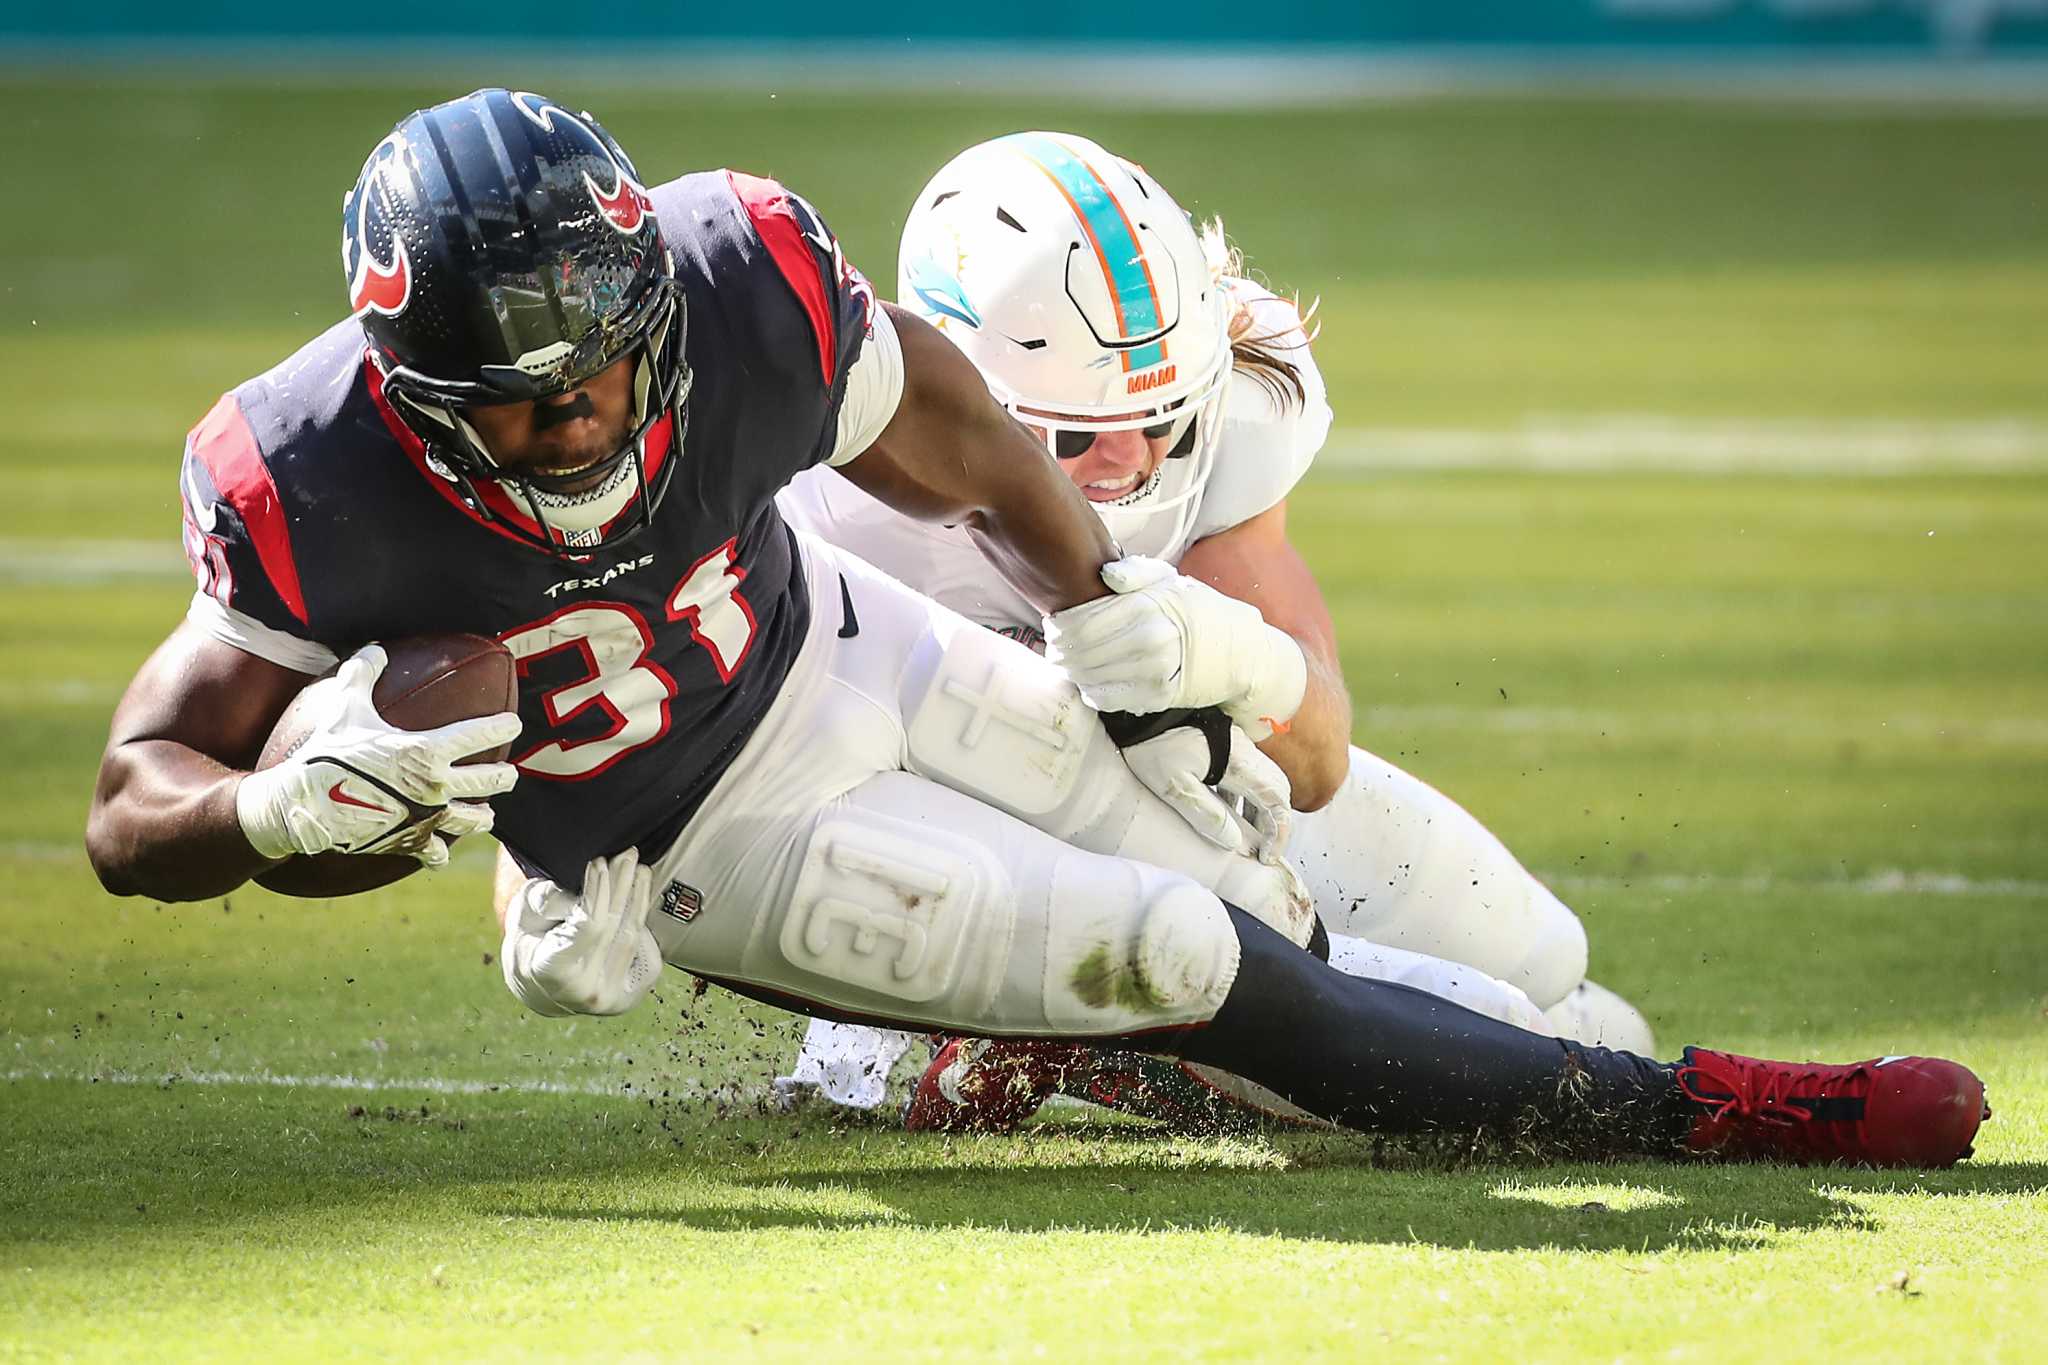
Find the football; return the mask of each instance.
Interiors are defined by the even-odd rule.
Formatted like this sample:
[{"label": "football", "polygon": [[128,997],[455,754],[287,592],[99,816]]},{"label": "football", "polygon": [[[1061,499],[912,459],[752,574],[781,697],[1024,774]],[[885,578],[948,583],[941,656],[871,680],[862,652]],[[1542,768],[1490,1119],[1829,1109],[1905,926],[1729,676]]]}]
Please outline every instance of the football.
[{"label": "football", "polygon": [[[425,731],[456,721],[517,709],[517,667],[508,649],[498,641],[478,635],[453,633],[409,637],[381,642],[390,659],[371,695],[379,714],[396,727]],[[413,858],[397,855],[328,853],[290,858],[255,879],[269,890],[301,897],[330,898],[357,893],[394,882],[420,866]],[[297,699],[280,716],[257,761],[258,770],[284,760],[304,742],[310,730]],[[509,752],[507,744],[466,761],[502,761]]]}]

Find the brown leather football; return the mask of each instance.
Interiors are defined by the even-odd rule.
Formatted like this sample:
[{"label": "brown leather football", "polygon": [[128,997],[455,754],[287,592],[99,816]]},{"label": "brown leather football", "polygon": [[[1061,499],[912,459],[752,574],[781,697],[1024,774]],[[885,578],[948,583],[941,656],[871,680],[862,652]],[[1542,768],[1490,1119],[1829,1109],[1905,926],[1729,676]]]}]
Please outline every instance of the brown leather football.
[{"label": "brown leather football", "polygon": [[[455,633],[380,641],[390,660],[373,688],[372,699],[381,717],[401,729],[424,730],[517,708],[517,667],[508,649],[498,641],[478,635]],[[419,867],[414,858],[391,855],[331,853],[290,858],[256,878],[258,884],[287,895],[328,898],[357,893],[393,882]],[[296,698],[279,718],[255,766],[262,770],[284,760],[304,742],[310,730]],[[464,761],[502,761],[510,751],[509,744]]]}]

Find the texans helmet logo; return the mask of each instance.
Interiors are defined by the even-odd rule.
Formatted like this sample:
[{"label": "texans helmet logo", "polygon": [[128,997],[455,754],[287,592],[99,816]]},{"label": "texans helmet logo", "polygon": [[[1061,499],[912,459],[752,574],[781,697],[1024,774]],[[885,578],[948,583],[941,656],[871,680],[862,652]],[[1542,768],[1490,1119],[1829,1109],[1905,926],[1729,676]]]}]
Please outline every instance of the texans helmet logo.
[{"label": "texans helmet logo", "polygon": [[[389,214],[383,178],[398,154],[395,141],[387,138],[373,153],[359,183],[344,203],[343,255],[350,282],[349,291],[352,313],[359,318],[370,311],[390,317],[402,312],[411,298],[412,272],[403,239]],[[388,265],[378,260],[371,241],[380,230],[389,245],[393,258]]]},{"label": "texans helmet logo", "polygon": [[646,214],[652,211],[651,201],[644,190],[613,163],[618,182],[610,195],[605,194],[588,173],[584,175],[585,183],[603,216],[614,229],[628,236],[638,233]]},{"label": "texans helmet logo", "polygon": [[572,128],[582,133],[610,164],[613,186],[608,192],[586,171],[583,177],[585,185],[600,213],[608,224],[622,234],[630,236],[639,232],[645,219],[653,210],[650,198],[609,144],[585,123],[583,119],[531,92],[515,92],[513,102],[524,116],[548,133],[560,135],[554,121],[557,114]]}]

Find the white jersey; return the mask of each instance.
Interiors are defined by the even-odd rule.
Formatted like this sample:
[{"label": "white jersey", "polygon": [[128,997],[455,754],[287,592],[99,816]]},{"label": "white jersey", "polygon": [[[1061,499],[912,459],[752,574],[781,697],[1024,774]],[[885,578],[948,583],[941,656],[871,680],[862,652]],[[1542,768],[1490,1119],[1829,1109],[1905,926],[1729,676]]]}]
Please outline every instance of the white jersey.
[{"label": "white jersey", "polygon": [[[1191,492],[1176,481],[1195,477],[1193,460],[1167,460],[1150,488],[1120,503],[1102,505],[1122,512],[1113,523],[1124,551],[1177,563],[1192,544],[1247,521],[1283,501],[1305,473],[1326,439],[1331,420],[1324,382],[1314,362],[1295,304],[1248,280],[1226,281],[1234,299],[1252,312],[1252,336],[1264,338],[1298,369],[1307,398],[1300,403],[1279,400],[1263,383],[1241,372],[1232,376],[1223,406],[1223,432],[1206,486]],[[962,527],[913,520],[869,496],[831,468],[819,467],[803,473],[778,495],[779,508],[792,524],[854,554],[972,620],[995,629],[1039,626],[1039,613],[995,570]],[[1161,510],[1139,521],[1136,516],[1151,502]]]}]

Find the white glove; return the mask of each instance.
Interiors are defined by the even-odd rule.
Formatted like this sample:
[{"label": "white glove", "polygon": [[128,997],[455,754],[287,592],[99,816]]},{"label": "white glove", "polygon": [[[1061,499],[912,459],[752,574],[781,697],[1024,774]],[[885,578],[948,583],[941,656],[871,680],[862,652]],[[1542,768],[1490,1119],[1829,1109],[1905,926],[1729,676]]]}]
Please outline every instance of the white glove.
[{"label": "white glove", "polygon": [[593,858],[587,866],[580,895],[543,878],[529,879],[515,894],[508,907],[501,959],[505,982],[514,995],[536,1013],[553,1018],[570,1014],[617,1015],[636,1007],[647,995],[659,976],[664,959],[646,920],[652,901],[652,871],[639,865],[637,850],[631,847],[611,858]]},{"label": "white glove", "polygon": [[325,852],[405,854],[432,868],[448,861],[447,838],[491,829],[494,812],[482,799],[511,789],[518,774],[509,762],[456,766],[458,760],[508,742],[519,734],[520,720],[511,711],[418,732],[393,727],[375,710],[371,691],[389,661],[382,647],[370,644],[342,663],[335,675],[312,683],[301,697],[314,726],[299,748],[282,763],[243,776],[236,793],[237,816],[253,849],[268,858]]},{"label": "white glove", "polygon": [[1100,575],[1113,594],[1071,607],[1044,619],[1047,657],[1061,666],[1097,710],[1146,714],[1175,708],[1219,705],[1257,741],[1263,741],[1298,712],[1307,689],[1307,662],[1295,639],[1264,621],[1258,609],[1179,573],[1164,561],[1134,556],[1104,564]]},{"label": "white glove", "polygon": [[1124,759],[1143,784],[1174,808],[1200,835],[1223,848],[1274,864],[1282,860],[1292,830],[1291,786],[1284,770],[1259,751],[1246,732],[1233,726],[1230,733],[1230,754],[1223,776],[1213,788],[1202,783],[1212,760],[1206,736],[1193,726],[1182,726],[1122,749]]}]

